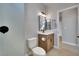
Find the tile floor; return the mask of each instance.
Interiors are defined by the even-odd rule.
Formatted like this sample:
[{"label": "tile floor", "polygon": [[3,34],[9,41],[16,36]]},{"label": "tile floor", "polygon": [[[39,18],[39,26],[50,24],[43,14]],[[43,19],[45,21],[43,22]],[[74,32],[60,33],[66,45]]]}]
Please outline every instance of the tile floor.
[{"label": "tile floor", "polygon": [[79,53],[68,50],[63,48],[61,49],[56,49],[54,48],[48,52],[47,55],[48,56],[79,56]]},{"label": "tile floor", "polygon": [[50,50],[47,54],[47,56],[79,56],[79,50],[77,48],[70,46],[66,44],[63,44],[62,48],[60,49],[58,49],[54,48]]}]

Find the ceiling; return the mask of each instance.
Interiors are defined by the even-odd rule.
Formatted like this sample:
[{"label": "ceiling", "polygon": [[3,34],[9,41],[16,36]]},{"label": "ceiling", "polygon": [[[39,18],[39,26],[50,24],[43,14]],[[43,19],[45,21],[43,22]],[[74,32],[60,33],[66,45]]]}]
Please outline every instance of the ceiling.
[{"label": "ceiling", "polygon": [[47,8],[51,9],[55,9],[59,10],[62,9],[75,5],[79,4],[77,3],[44,3],[45,6],[47,6]]}]

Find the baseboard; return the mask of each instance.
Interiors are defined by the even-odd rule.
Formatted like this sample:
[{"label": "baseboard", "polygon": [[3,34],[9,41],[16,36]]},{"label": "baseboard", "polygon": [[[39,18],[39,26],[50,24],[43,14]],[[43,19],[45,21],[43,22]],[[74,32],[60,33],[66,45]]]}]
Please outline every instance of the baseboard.
[{"label": "baseboard", "polygon": [[54,48],[58,49],[57,45],[56,47],[55,45]]},{"label": "baseboard", "polygon": [[72,46],[76,46],[78,45],[73,43],[62,41],[64,43]]}]

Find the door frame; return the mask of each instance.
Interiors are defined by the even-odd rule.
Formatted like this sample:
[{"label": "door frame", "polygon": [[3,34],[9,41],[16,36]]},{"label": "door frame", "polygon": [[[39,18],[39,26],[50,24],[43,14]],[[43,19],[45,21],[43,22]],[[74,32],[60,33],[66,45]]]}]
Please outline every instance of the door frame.
[{"label": "door frame", "polygon": [[[60,13],[64,11],[72,9],[77,8],[79,7],[79,3],[78,5],[73,5],[75,6],[68,7],[64,9],[58,10],[57,13],[57,48],[62,48],[60,47],[60,43],[59,40],[60,42],[59,38],[60,34],[59,36],[60,32],[60,26],[59,22],[60,24],[59,19]],[[61,34],[61,36],[62,36],[62,35]],[[62,44],[62,43],[61,42],[61,44]]]}]

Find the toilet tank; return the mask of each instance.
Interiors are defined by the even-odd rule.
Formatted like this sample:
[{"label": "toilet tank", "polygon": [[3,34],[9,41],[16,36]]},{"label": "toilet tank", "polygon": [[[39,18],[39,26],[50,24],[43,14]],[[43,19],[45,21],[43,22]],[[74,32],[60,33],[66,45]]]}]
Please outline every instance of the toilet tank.
[{"label": "toilet tank", "polygon": [[27,39],[28,43],[28,47],[32,49],[32,48],[37,47],[38,44],[36,43],[38,42],[37,39],[38,38],[31,38]]}]

